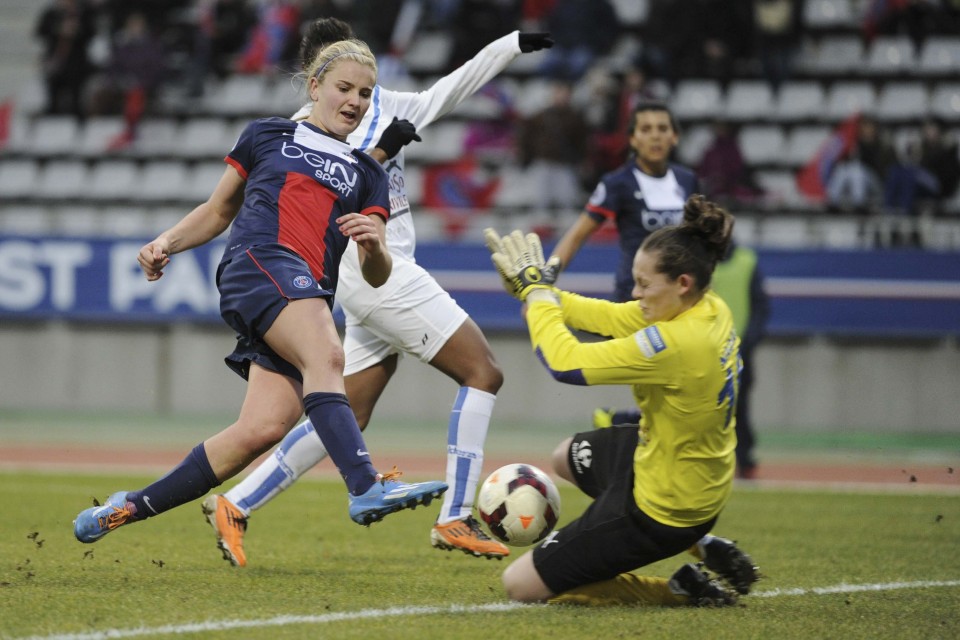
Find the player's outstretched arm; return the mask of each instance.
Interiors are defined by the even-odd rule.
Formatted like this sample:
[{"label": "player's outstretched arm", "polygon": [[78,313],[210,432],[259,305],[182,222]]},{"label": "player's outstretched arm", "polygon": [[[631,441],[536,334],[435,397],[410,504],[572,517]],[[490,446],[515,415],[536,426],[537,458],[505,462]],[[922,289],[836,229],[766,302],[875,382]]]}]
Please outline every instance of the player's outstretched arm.
[{"label": "player's outstretched arm", "polygon": [[395,116],[392,122],[384,131],[376,145],[369,155],[382,164],[387,160],[396,156],[403,147],[414,141],[418,142],[422,141],[416,130],[415,126],[408,120],[402,120]]}]

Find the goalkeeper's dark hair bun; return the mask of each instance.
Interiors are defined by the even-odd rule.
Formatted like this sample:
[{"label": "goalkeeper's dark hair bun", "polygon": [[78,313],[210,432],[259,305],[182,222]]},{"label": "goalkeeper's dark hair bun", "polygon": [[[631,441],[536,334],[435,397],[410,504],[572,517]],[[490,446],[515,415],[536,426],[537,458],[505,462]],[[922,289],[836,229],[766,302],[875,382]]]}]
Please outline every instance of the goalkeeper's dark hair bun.
[{"label": "goalkeeper's dark hair bun", "polygon": [[720,206],[699,194],[689,196],[684,205],[682,223],[676,226],[659,229],[647,237],[640,249],[651,252],[659,252],[658,270],[673,279],[685,273],[693,275],[699,289],[704,290],[709,284],[716,265],[730,250],[735,219],[733,215]]}]

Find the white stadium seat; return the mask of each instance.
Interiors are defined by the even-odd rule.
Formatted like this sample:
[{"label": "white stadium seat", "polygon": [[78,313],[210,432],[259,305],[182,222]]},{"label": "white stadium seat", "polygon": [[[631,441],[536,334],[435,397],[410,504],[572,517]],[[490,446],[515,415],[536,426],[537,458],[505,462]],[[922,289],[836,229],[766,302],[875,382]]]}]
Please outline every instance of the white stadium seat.
[{"label": "white stadium seat", "polygon": [[87,120],[80,133],[77,152],[84,156],[91,157],[99,156],[107,151],[109,145],[125,130],[126,126],[124,119],[120,117],[94,117]]},{"label": "white stadium seat", "polygon": [[919,82],[887,82],[880,90],[877,97],[877,105],[873,112],[880,120],[920,120],[926,116],[929,106],[929,95],[923,84]]},{"label": "white stadium seat", "polygon": [[779,125],[757,125],[743,128],[740,132],[739,137],[740,144],[744,157],[748,164],[781,163],[784,155],[785,147],[785,141],[782,129]]},{"label": "white stadium seat", "polygon": [[859,112],[872,110],[876,103],[876,93],[872,84],[866,81],[839,81],[832,86],[828,92],[825,113],[825,119],[839,121]]},{"label": "white stadium seat", "polygon": [[723,112],[725,108],[724,97],[719,83],[711,80],[683,80],[678,83],[675,91],[670,100],[672,111],[678,120],[712,118]]},{"label": "white stadium seat", "polygon": [[799,119],[816,118],[822,115],[825,103],[825,94],[822,84],[818,81],[788,81],[781,86],[776,100],[775,113],[777,119],[782,122]]},{"label": "white stadium seat", "polygon": [[930,36],[926,40],[918,61],[918,69],[924,74],[956,74],[960,66],[960,38],[943,36]]},{"label": "white stadium seat", "polygon": [[803,22],[808,28],[817,29],[827,29],[839,27],[851,27],[856,25],[856,17],[850,0],[807,0],[803,10]]},{"label": "white stadium seat", "polygon": [[825,125],[808,125],[794,127],[786,136],[784,161],[796,169],[812,160],[822,145],[831,134],[833,129]]},{"label": "white stadium seat", "polygon": [[873,41],[865,60],[865,69],[871,75],[901,74],[902,73],[913,72],[916,66],[916,54],[911,40],[906,36],[879,36]]},{"label": "white stadium seat", "polygon": [[960,83],[952,82],[938,84],[931,93],[930,106],[930,110],[931,114],[949,120],[955,121],[960,120]]},{"label": "white stadium seat", "polygon": [[766,81],[734,81],[727,90],[725,115],[728,119],[734,121],[753,121],[770,119],[775,113],[774,97],[770,83]]},{"label": "white stadium seat", "polygon": [[104,160],[95,164],[90,173],[84,196],[93,198],[107,200],[130,200],[139,198],[140,176],[139,168],[134,161],[122,160]]},{"label": "white stadium seat", "polygon": [[27,142],[28,146],[27,151],[35,155],[45,156],[68,155],[76,152],[80,130],[77,119],[71,116],[44,116],[36,119],[30,130]]},{"label": "white stadium seat", "polygon": [[37,183],[40,173],[40,166],[38,162],[32,159],[9,159],[0,161],[0,198],[7,199],[29,198],[34,195],[37,188]]},{"label": "white stadium seat", "polygon": [[79,200],[87,196],[89,180],[89,171],[84,161],[77,160],[53,160],[46,163],[40,175],[36,192],[36,197],[45,199],[72,200]]},{"label": "white stadium seat", "polygon": [[698,165],[701,161],[706,150],[713,141],[715,137],[711,126],[705,125],[696,125],[688,128],[684,128],[681,133],[677,149],[677,154],[680,161],[685,164],[692,166]]},{"label": "white stadium seat", "polygon": [[859,36],[842,35],[840,36],[824,36],[813,49],[813,58],[807,67],[812,71],[824,74],[844,74],[858,71],[863,67],[864,51],[862,40]]},{"label": "white stadium seat", "polygon": [[161,160],[146,164],[141,173],[139,191],[139,197],[144,200],[152,202],[174,200],[178,199],[189,180],[189,173],[187,165],[179,160]]}]

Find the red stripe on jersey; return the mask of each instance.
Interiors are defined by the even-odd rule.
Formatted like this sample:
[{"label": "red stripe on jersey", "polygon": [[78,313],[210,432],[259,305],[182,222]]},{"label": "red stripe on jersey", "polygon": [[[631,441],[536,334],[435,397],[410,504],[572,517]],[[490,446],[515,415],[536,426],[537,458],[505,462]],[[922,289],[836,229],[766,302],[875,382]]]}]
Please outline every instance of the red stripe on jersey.
[{"label": "red stripe on jersey", "polygon": [[246,170],[234,159],[228,156],[223,159],[229,165],[233,166],[244,180],[248,179],[248,174]]},{"label": "red stripe on jersey", "polygon": [[588,204],[586,207],[587,211],[603,216],[608,219],[612,220],[615,219],[616,215],[614,211],[593,205]]},{"label": "red stripe on jersey", "polygon": [[382,207],[378,206],[372,206],[359,211],[363,215],[371,215],[376,214],[381,216],[385,221],[389,219],[389,212]]},{"label": "red stripe on jersey", "polygon": [[294,172],[288,172],[278,200],[279,216],[278,242],[293,250],[307,262],[315,279],[319,281],[324,276],[324,257],[326,250],[326,234],[331,222],[331,215],[337,196],[307,175]]},{"label": "red stripe on jersey", "polygon": [[245,252],[250,259],[257,267],[260,270],[270,279],[277,288],[281,295],[283,295],[283,290],[269,272],[269,271],[265,269],[253,255],[249,249]]}]

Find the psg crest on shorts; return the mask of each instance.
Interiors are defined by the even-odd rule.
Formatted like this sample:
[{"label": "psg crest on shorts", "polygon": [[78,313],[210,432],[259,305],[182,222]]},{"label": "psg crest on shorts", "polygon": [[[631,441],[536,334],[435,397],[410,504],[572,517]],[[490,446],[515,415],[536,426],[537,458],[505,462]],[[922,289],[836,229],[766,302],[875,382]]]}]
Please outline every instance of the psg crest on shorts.
[{"label": "psg crest on shorts", "polygon": [[313,280],[310,276],[302,275],[298,275],[293,280],[293,286],[299,289],[305,289],[311,287],[313,284]]}]

